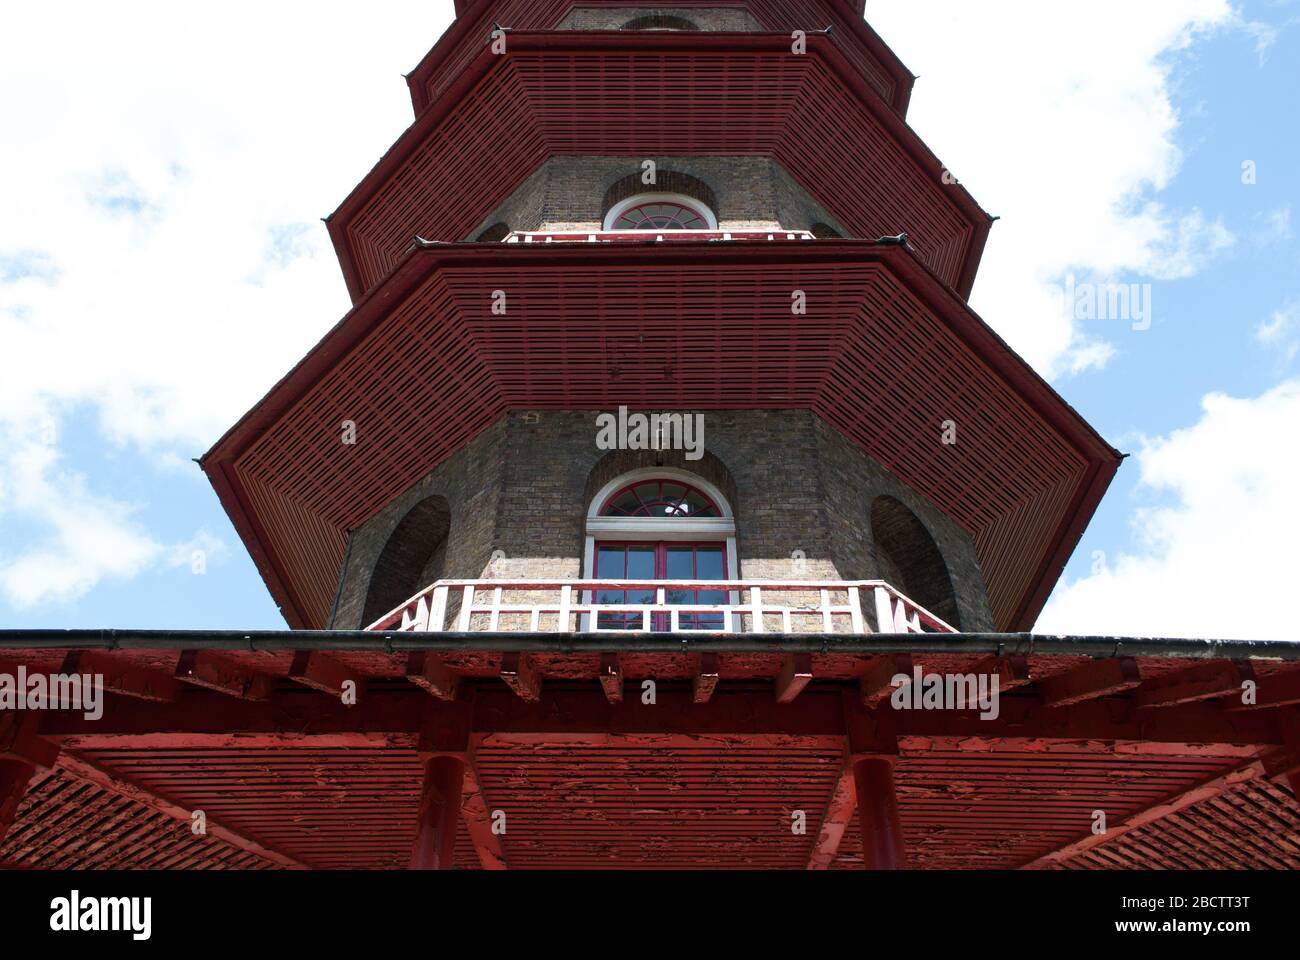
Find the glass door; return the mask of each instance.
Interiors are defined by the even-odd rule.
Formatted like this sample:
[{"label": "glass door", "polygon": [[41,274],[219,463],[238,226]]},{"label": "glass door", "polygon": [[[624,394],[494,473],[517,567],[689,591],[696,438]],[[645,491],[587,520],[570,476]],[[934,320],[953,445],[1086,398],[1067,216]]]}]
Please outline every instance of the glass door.
[{"label": "glass door", "polygon": [[[602,543],[595,544],[595,579],[618,580],[658,580],[727,581],[725,542],[692,543],[672,542],[646,543]],[[668,589],[665,596],[667,604],[691,605],[726,603],[727,590],[693,589]],[[655,603],[656,590],[610,589],[596,591],[596,602],[603,604]],[[681,629],[722,631],[725,622],[721,613],[687,613],[680,614],[679,622]],[[613,630],[641,630],[642,614],[605,612],[599,615],[599,628]],[[665,632],[671,629],[670,615],[662,613],[652,615],[652,631]]]}]

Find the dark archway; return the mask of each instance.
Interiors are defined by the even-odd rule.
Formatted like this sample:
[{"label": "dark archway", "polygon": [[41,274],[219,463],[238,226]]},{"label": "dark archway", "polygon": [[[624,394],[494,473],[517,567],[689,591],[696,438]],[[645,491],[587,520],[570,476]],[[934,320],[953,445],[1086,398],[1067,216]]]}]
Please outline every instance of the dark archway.
[{"label": "dark archway", "polygon": [[893,497],[881,496],[872,503],[870,521],[879,567],[879,576],[906,596],[956,628],[961,627],[957,601],[948,570],[939,549],[925,527],[910,509]]},{"label": "dark archway", "polygon": [[362,621],[367,626],[444,575],[447,536],[450,528],[450,513],[447,501],[442,496],[431,496],[417,503],[398,524],[386,543],[377,561],[370,580]]},{"label": "dark archway", "polygon": [[637,17],[624,24],[621,29],[626,30],[657,30],[696,31],[700,28],[691,21],[681,17],[664,14],[652,14]]},{"label": "dark archway", "polygon": [[488,227],[477,236],[474,242],[498,242],[504,240],[507,235],[511,232],[509,225],[503,222],[498,222]]},{"label": "dark archway", "polygon": [[843,238],[843,235],[829,225],[822,222],[816,222],[809,229],[816,239],[838,239]]}]

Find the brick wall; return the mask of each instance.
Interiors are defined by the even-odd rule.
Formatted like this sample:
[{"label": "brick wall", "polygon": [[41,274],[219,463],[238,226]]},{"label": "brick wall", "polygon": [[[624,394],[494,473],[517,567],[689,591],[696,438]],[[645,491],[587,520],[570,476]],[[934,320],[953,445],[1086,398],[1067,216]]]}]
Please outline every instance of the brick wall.
[{"label": "brick wall", "polygon": [[[871,506],[880,495],[894,497],[913,512],[934,541],[947,566],[964,630],[992,630],[992,619],[972,539],[922,496],[917,495],[809,411],[705,411],[704,416],[705,459],[689,462],[681,451],[606,451],[596,448],[596,412],[511,413],[352,534],[333,627],[359,627],[372,572],[387,541],[405,514],[430,495],[446,497],[451,511],[450,533],[440,565],[446,578],[575,578],[583,574],[584,522],[590,499],[608,480],[643,466],[677,467],[712,482],[727,495],[735,514],[740,576],[752,579],[872,579],[883,576],[871,529]],[[494,550],[505,554],[488,570]]]},{"label": "brick wall", "polygon": [[748,10],[733,8],[689,8],[629,6],[613,8],[606,7],[594,8],[574,7],[555,29],[564,30],[616,30],[637,19],[658,15],[679,18],[688,21],[701,31],[754,32],[764,29]]},{"label": "brick wall", "polygon": [[810,229],[814,223],[827,223],[843,235],[844,229],[772,160],[761,157],[552,157],[465,238],[473,239],[489,228],[503,222],[516,231],[562,230],[600,230],[610,197],[620,193],[617,188],[630,176],[639,176],[644,159],[655,160],[658,184],[641,188],[646,192],[657,190],[672,191],[676,173],[698,180],[717,201],[712,205],[721,229]]}]

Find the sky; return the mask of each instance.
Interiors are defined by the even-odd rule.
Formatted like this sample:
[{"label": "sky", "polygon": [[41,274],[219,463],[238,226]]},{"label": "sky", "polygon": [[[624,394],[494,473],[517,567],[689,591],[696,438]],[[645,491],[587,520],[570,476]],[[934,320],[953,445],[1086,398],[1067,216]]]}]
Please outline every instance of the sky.
[{"label": "sky", "polygon": [[[280,628],[284,623],[195,459],[343,316],[349,301],[321,217],[331,212],[413,118],[403,78],[452,20],[451,2],[375,0],[365,5],[313,2],[166,4],[136,0],[123,6],[73,2],[0,6],[0,553],[0,627]],[[867,19],[918,77],[908,120],[983,207],[997,216],[971,306],[1114,445],[1129,455],[1035,628],[1056,633],[1296,639],[1276,605],[1300,572],[1300,479],[1300,0],[983,0],[868,0]],[[1130,303],[1106,303],[1122,284]]]}]

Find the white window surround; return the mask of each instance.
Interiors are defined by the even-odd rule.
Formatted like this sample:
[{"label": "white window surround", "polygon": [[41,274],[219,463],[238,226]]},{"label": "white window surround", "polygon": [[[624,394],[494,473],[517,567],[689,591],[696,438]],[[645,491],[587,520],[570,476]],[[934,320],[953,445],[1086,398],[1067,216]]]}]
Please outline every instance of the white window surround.
[{"label": "white window surround", "polygon": [[[727,581],[739,579],[739,570],[734,515],[727,499],[717,487],[699,475],[675,468],[646,467],[624,473],[605,484],[592,499],[587,511],[583,567],[583,578],[594,579],[596,541],[622,541],[626,542],[683,540],[694,542],[720,541],[726,544]],[[625,487],[648,480],[669,480],[688,484],[708,496],[722,513],[721,517],[684,518],[680,517],[635,517],[599,516],[599,512],[609,498]],[[578,629],[584,631],[586,614]],[[733,590],[732,602],[738,602],[738,597]]]},{"label": "white window surround", "polygon": [[681,204],[699,212],[706,221],[710,230],[718,230],[718,222],[715,214],[707,205],[695,198],[682,194],[666,192],[648,192],[637,194],[618,202],[607,212],[603,221],[602,229],[607,231],[614,230],[613,225],[624,212],[643,203],[666,202]]}]

